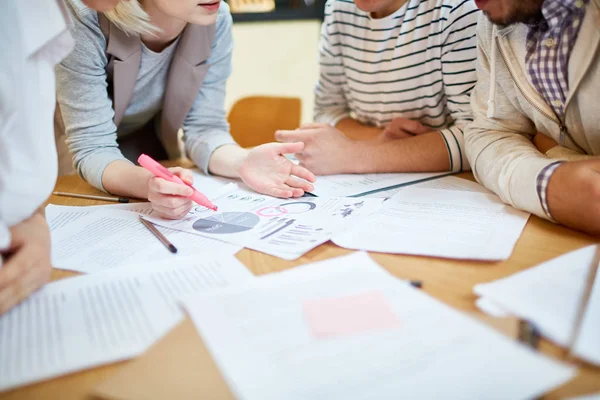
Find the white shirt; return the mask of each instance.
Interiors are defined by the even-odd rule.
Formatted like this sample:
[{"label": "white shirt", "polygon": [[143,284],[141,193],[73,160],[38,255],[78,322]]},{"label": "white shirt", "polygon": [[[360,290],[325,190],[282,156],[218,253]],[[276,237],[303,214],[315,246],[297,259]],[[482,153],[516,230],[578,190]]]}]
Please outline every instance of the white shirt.
[{"label": "white shirt", "polygon": [[30,217],[46,200],[54,187],[57,176],[57,158],[53,130],[53,117],[55,105],[55,87],[54,66],[71,51],[74,43],[70,35],[60,0],[4,0],[0,6],[0,52],[0,146],[0,250],[6,249],[11,241],[9,228]]}]

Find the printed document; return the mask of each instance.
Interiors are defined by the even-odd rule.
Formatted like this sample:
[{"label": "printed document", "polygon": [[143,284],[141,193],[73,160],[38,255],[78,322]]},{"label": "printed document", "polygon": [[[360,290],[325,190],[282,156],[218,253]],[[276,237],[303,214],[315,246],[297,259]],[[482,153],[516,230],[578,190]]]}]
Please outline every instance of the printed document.
[{"label": "printed document", "polygon": [[[493,302],[510,313],[533,322],[547,338],[562,346],[568,345],[586,283],[587,274],[594,256],[595,246],[589,246],[554,259],[508,277],[489,283],[476,285],[473,292]],[[594,286],[574,349],[574,354],[600,367],[600,273],[595,278]]]},{"label": "printed document", "polygon": [[162,259],[171,262],[176,262],[181,256],[194,255],[200,258],[209,257],[214,254],[232,255],[238,252],[242,247],[216,240],[156,226],[179,251],[173,255],[140,221],[137,213],[115,209],[95,211],[51,232],[52,240],[52,256],[53,264],[56,268],[65,269],[86,273],[91,273],[128,264],[146,262]]},{"label": "printed document", "polygon": [[180,220],[168,220],[152,217],[146,219],[165,227],[219,240],[259,251],[288,260],[296,259],[317,246],[329,240],[334,233],[344,230],[350,224],[372,213],[381,206],[382,199],[354,198],[323,198],[307,197],[288,199],[280,199],[260,194],[233,186],[233,190],[226,192],[212,200],[218,207],[217,213],[200,206],[194,207],[186,217]]},{"label": "printed document", "polygon": [[391,173],[369,174],[342,174],[336,175],[318,176],[314,186],[313,195],[321,197],[358,197],[375,195],[379,192],[392,190],[448,175],[448,171],[439,173]]},{"label": "printed document", "polygon": [[[183,303],[234,395],[244,400],[345,399],[480,399],[497,400],[535,398],[574,377],[575,370],[545,357],[442,303],[404,282],[397,280],[362,253],[354,254],[258,278],[252,282],[200,295],[185,297]],[[358,307],[358,312],[354,318],[349,311]],[[337,314],[333,321],[328,317]]]},{"label": "printed document", "polygon": [[388,200],[378,211],[352,225],[352,229],[335,234],[331,241],[344,248],[390,253],[421,255],[460,259],[501,260],[509,258],[530,214],[506,205],[496,195],[464,191],[416,188],[405,188]]},{"label": "printed document", "polygon": [[115,269],[95,274],[66,279],[49,284],[19,305],[0,317],[0,391],[89,368],[130,358],[138,355],[178,323],[183,315],[177,304],[179,296],[248,281],[254,279],[245,266],[232,256],[223,256],[211,260],[192,257],[179,257],[176,262],[158,262]]}]

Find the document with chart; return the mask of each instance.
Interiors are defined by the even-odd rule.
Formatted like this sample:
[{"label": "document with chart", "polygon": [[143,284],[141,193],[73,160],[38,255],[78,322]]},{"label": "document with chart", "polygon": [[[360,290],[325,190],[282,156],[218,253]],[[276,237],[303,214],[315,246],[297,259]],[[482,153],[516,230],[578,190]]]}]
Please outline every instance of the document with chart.
[{"label": "document with chart", "polygon": [[164,227],[200,235],[242,246],[288,260],[296,259],[315,247],[327,241],[335,233],[344,229],[351,222],[375,212],[382,205],[382,199],[330,198],[320,198],[308,197],[289,199],[279,199],[234,187],[229,191],[211,200],[220,208],[215,212],[200,206],[195,207],[184,219],[175,221],[151,217],[147,219]]}]

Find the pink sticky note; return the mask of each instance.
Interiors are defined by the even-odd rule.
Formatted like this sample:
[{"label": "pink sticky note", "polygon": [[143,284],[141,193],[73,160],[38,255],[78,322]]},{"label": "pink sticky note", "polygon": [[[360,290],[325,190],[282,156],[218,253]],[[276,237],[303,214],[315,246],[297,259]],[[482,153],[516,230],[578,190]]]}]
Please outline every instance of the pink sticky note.
[{"label": "pink sticky note", "polygon": [[313,336],[317,338],[325,338],[356,334],[369,331],[378,331],[396,328],[400,326],[400,320],[394,312],[382,291],[370,291],[354,295],[305,301],[303,305],[305,315]]}]

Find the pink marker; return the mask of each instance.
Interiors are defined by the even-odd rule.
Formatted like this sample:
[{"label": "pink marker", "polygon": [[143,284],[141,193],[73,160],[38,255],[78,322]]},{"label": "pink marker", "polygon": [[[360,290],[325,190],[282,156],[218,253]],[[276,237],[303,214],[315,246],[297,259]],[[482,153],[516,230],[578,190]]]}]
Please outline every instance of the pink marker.
[{"label": "pink marker", "polygon": [[198,204],[217,212],[217,206],[212,203],[207,197],[198,191],[191,185],[188,184],[150,157],[144,154],[141,154],[138,159],[138,163],[144,168],[151,172],[155,176],[166,180],[172,182],[187,185],[193,189],[193,194],[188,197]]}]

